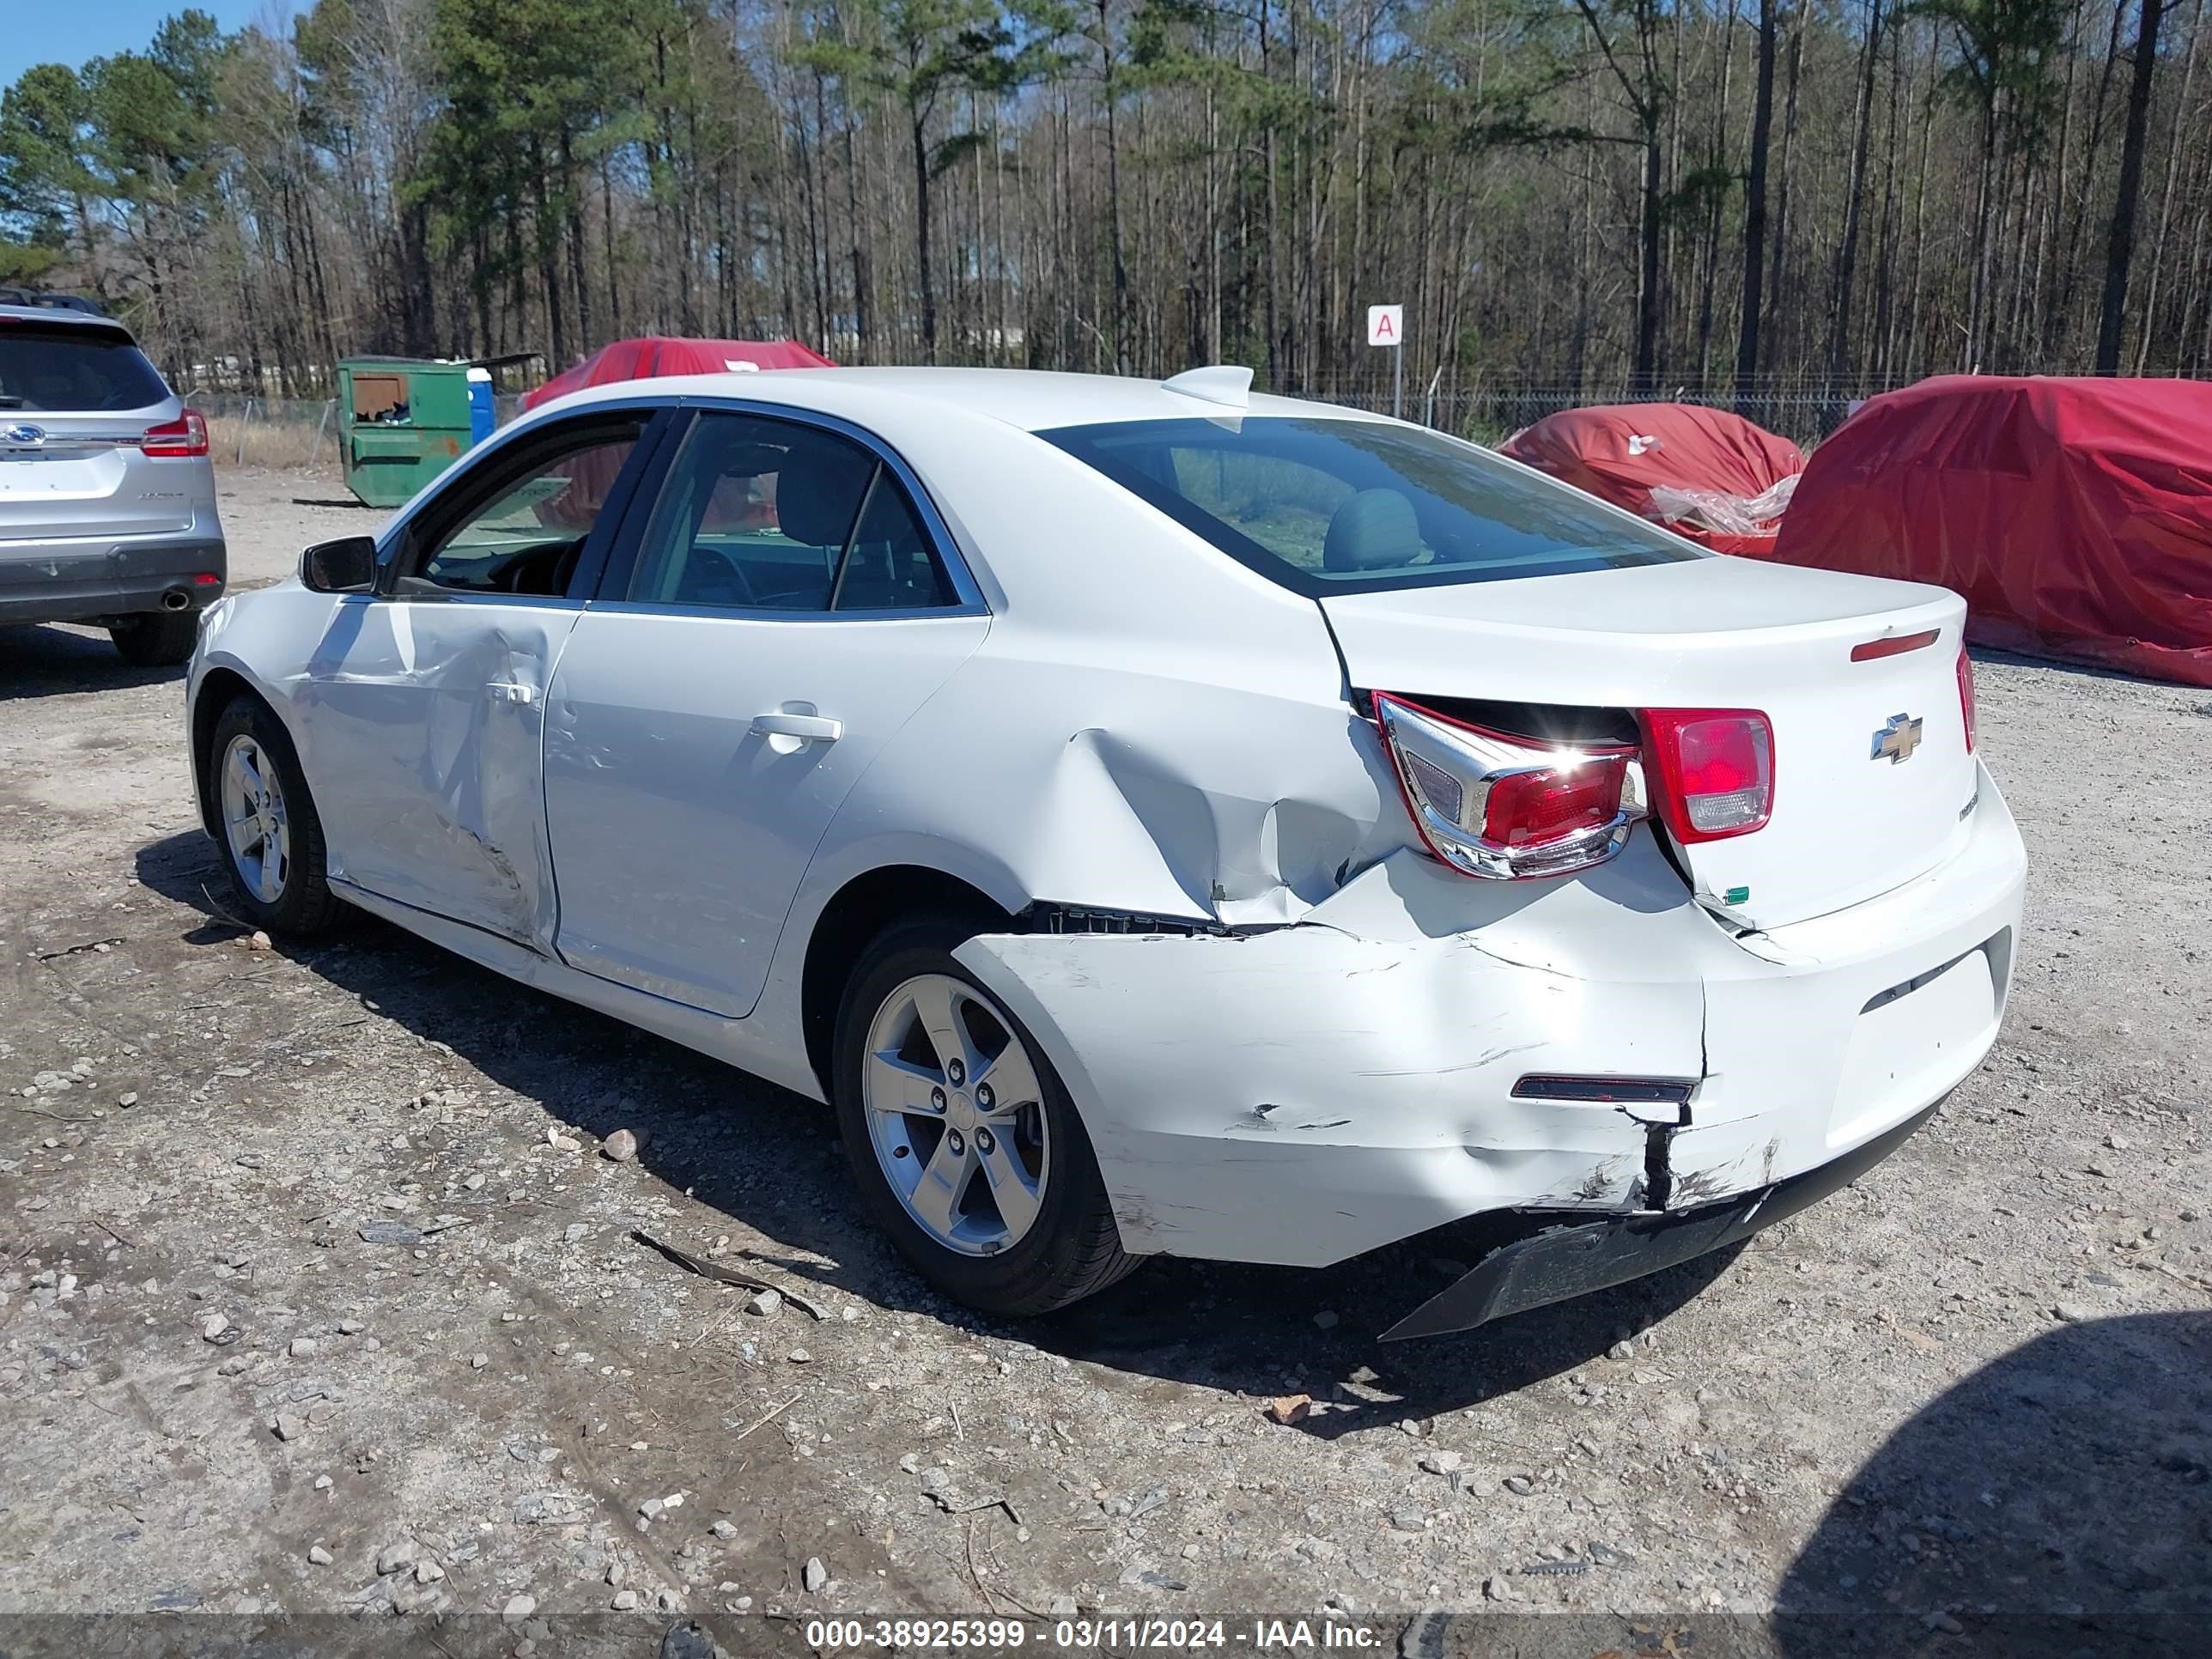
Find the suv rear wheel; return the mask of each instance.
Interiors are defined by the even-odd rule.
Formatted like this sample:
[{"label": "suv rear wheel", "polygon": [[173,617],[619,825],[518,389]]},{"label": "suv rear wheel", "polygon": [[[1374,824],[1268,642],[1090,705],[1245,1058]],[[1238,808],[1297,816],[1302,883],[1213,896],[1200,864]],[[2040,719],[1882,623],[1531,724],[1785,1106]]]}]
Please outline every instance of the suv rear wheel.
[{"label": "suv rear wheel", "polygon": [[127,663],[138,666],[172,666],[188,661],[197,642],[198,616],[198,611],[154,611],[125,617],[110,625],[108,630],[116,648]]},{"label": "suv rear wheel", "polygon": [[1078,1114],[1039,1045],[951,954],[975,929],[949,915],[896,924],[873,941],[848,985],[838,1017],[834,1050],[835,1106],[848,1157],[877,1220],[923,1275],[951,1297],[993,1315],[1044,1314],[1106,1288],[1133,1268],[1139,1259],[1124,1253],[1093,1152]]}]

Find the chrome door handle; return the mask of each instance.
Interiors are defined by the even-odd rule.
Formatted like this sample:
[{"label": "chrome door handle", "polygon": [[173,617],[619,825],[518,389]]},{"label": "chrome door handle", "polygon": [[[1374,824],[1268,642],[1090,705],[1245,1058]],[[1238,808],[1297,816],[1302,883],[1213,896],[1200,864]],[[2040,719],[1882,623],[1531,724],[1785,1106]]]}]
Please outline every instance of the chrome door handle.
[{"label": "chrome door handle", "polygon": [[836,719],[815,715],[774,712],[756,715],[751,725],[751,732],[757,736],[796,738],[805,741],[836,742],[842,735],[842,722]]},{"label": "chrome door handle", "polygon": [[486,692],[493,700],[524,706],[534,705],[538,698],[538,688],[527,684],[507,682],[495,682],[486,684]]}]

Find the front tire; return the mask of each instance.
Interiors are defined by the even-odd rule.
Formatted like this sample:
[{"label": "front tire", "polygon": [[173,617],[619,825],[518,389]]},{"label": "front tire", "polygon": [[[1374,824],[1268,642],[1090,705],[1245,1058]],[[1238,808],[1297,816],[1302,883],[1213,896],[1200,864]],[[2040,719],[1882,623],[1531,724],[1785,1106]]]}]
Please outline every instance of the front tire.
[{"label": "front tire", "polygon": [[265,932],[304,939],[328,933],[341,921],[345,907],[327,884],[325,843],[317,812],[288,733],[275,714],[257,698],[240,695],[226,706],[216,720],[206,760],[226,871],[242,917]]},{"label": "front tire", "polygon": [[870,945],[848,987],[836,1023],[833,1072],[835,1109],[852,1170],[875,1218],[924,1277],[950,1297],[994,1316],[1023,1316],[1048,1313],[1103,1290],[1135,1267],[1139,1259],[1124,1253],[1089,1139],[1064,1087],[1033,1037],[951,954],[975,930],[943,915],[895,925]]},{"label": "front tire", "polygon": [[126,617],[111,624],[108,630],[116,649],[128,664],[141,667],[173,666],[188,661],[198,641],[198,613],[191,611],[158,611]]}]

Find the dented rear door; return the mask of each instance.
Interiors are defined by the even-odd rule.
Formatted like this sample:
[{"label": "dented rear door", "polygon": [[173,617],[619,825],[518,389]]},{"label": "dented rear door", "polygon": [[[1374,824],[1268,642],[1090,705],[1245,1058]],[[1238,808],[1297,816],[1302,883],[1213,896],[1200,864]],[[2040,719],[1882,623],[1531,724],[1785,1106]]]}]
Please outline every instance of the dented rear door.
[{"label": "dented rear door", "polygon": [[[887,742],[980,645],[989,618],[950,611],[848,620],[828,613],[782,618],[701,611],[687,614],[622,605],[587,612],[561,665],[548,726],[547,815],[561,889],[558,953],[574,968],[650,994],[734,1018],[751,1012],[809,858],[847,795]],[[970,757],[945,754],[941,787],[972,788]],[[781,716],[787,724],[830,721],[836,735],[826,740],[769,730]]]},{"label": "dented rear door", "polygon": [[[580,971],[727,1018],[752,1010],[809,860],[848,795],[886,744],[977,648],[991,621],[915,477],[854,427],[784,412],[707,407],[666,437],[667,463],[629,514],[595,594],[563,653],[545,716],[546,823],[559,890],[558,955]],[[934,787],[973,788],[971,757],[945,753]]]}]

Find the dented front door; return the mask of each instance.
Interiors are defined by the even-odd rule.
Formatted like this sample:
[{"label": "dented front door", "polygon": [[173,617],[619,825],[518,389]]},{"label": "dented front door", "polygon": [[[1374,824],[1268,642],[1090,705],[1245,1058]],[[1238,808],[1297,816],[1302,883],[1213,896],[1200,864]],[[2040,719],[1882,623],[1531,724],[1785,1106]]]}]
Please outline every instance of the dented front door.
[{"label": "dented front door", "polygon": [[550,949],[554,915],[540,789],[545,687],[581,607],[561,599],[357,597],[337,605],[300,696],[304,758],[323,821],[332,874],[381,896],[543,949]]}]

